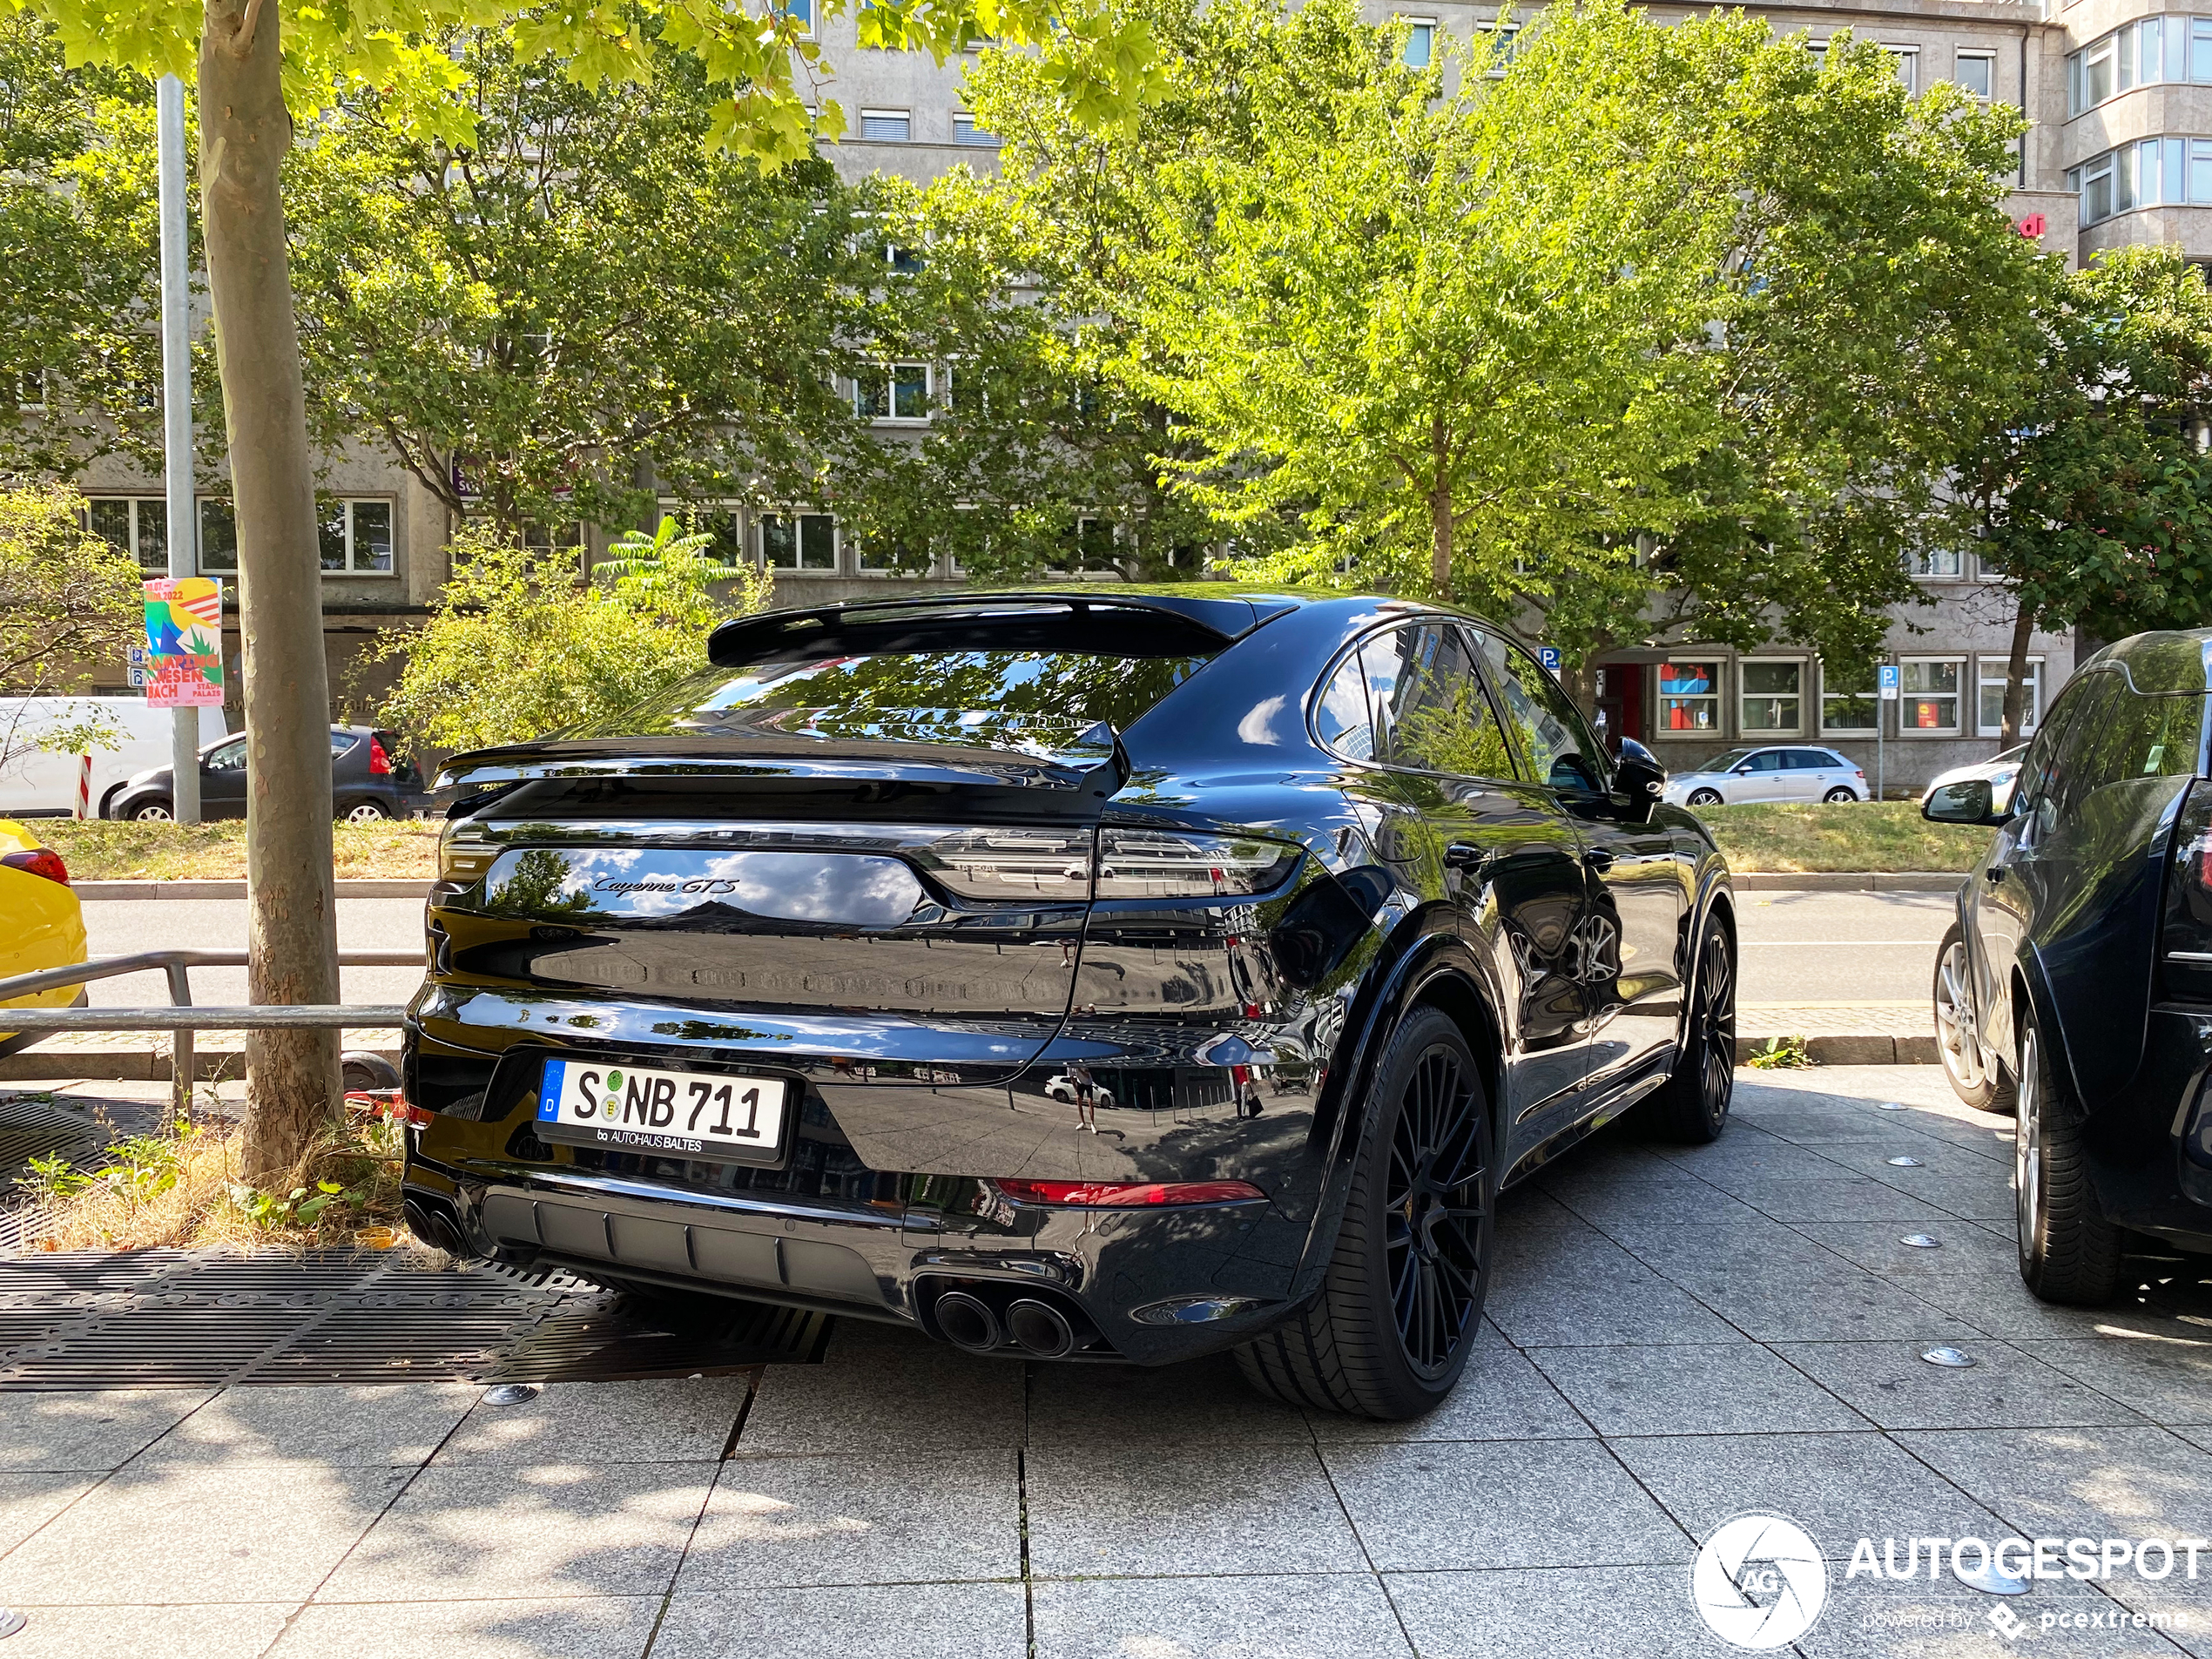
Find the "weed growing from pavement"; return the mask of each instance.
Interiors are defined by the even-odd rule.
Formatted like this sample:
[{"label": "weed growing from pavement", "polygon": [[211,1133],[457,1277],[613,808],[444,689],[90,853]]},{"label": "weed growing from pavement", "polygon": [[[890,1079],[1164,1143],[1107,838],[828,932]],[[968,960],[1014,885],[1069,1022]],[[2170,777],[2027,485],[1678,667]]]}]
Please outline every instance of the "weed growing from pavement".
[{"label": "weed growing from pavement", "polygon": [[1766,1046],[1753,1052],[1743,1062],[1750,1068],[1762,1069],[1809,1069],[1816,1064],[1808,1053],[1806,1038],[1801,1035],[1784,1035],[1772,1037]]}]

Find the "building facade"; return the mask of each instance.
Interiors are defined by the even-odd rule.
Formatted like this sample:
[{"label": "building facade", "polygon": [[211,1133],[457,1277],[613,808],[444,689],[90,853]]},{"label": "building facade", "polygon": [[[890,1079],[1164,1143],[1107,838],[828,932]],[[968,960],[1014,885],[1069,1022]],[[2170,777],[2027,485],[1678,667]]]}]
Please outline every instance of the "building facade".
[{"label": "building facade", "polygon": [[[1951,80],[1979,98],[2019,105],[2031,118],[2007,207],[2024,234],[2078,261],[2128,242],[2171,243],[2212,259],[2212,15],[2162,10],[2157,0],[2051,0],[2050,8],[2002,0],[1752,5],[1817,51],[1838,30],[1883,44],[1912,91]],[[1839,748],[1897,792],[1995,750],[2013,620],[2000,589],[1982,578],[1970,552],[1932,555],[1916,575],[1924,603],[1898,607],[1885,650],[1899,671],[1899,698],[1885,704],[1869,685],[1833,683],[1811,651],[1779,647],[1749,652],[1692,644],[1669,652],[1618,652],[1599,663],[1598,701],[1610,732],[1642,736],[1676,768],[1739,743],[1798,739]],[[447,577],[444,550],[453,529],[444,504],[381,452],[365,445],[328,460],[321,536],[325,610],[334,698],[358,711],[374,701],[391,671],[362,660],[381,634],[420,622]],[[849,129],[833,158],[848,177],[876,171],[924,182],[960,164],[988,170],[997,146],[965,106],[961,60],[938,64],[925,53],[860,50],[849,15],[821,21],[822,42]],[[807,604],[957,583],[949,565],[921,577],[869,570],[864,551],[823,513],[726,510],[711,515],[718,541],[775,570],[779,604]],[[138,553],[152,574],[166,569],[160,483],[112,461],[87,472],[96,527]],[[1368,1],[1374,20],[1404,17],[1415,62],[1433,50],[1438,31],[1464,36],[1494,24],[1498,7],[1444,0]],[[2034,636],[2030,724],[2074,668],[2071,637]],[[202,571],[226,575],[233,565],[227,504],[213,494],[201,500],[198,533]],[[569,526],[553,533],[587,557],[604,539],[592,526]],[[1690,9],[1657,4],[1655,17],[1689,17]]]}]

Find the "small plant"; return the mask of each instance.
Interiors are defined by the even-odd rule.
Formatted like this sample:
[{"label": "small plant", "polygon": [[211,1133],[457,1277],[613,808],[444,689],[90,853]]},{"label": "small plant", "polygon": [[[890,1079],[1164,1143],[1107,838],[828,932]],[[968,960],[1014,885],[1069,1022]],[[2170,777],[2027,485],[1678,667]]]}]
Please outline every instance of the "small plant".
[{"label": "small plant", "polygon": [[1810,1069],[1816,1064],[1809,1054],[1805,1036],[1794,1035],[1776,1035],[1764,1047],[1754,1051],[1744,1062],[1750,1068],[1763,1069]]},{"label": "small plant", "polygon": [[347,1196],[340,1184],[326,1180],[317,1182],[313,1195],[306,1186],[295,1187],[281,1199],[242,1183],[233,1183],[227,1190],[231,1204],[249,1224],[269,1232],[314,1225],[334,1200]]}]

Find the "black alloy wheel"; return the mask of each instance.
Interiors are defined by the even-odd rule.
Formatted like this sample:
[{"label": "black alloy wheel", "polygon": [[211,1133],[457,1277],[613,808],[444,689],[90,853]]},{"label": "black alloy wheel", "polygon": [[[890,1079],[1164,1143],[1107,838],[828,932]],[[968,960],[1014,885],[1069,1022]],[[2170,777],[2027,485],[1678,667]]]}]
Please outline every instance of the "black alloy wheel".
[{"label": "black alloy wheel", "polygon": [[1737,1047],[1736,983],[1731,939],[1717,918],[1708,919],[1701,938],[1683,1041],[1672,1076],[1650,1097],[1649,1119],[1666,1137],[1689,1143],[1708,1143],[1717,1139],[1725,1127],[1731,1102]]},{"label": "black alloy wheel", "polygon": [[1424,1006],[1406,1017],[1379,1063],[1360,1130],[1361,1143],[1335,1248],[1319,1293],[1288,1321],[1237,1350],[1241,1370],[1255,1388],[1290,1403],[1386,1420],[1413,1418],[1433,1409],[1447,1396],[1467,1362],[1488,1285],[1496,1184],[1493,1120],[1487,1089],[1460,1026],[1440,1009]]},{"label": "black alloy wheel", "polygon": [[2124,1286],[2126,1231],[2107,1217],[2088,1173],[2081,1117],[2044,1042],[2033,1011],[2024,1007],[2018,1012],[2019,1050],[2014,1177],[2018,1254],[2022,1280],[2040,1300],[2062,1305],[2096,1307],[2111,1302]]}]

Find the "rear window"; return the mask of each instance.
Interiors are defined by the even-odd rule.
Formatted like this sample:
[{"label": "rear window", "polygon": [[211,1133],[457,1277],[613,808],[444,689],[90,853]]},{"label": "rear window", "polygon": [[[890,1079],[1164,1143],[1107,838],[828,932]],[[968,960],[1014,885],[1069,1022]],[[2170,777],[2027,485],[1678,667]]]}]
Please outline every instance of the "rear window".
[{"label": "rear window", "polygon": [[1049,749],[1079,737],[1102,721],[1124,732],[1208,660],[1207,656],[1139,657],[1059,651],[974,649],[832,656],[703,671],[590,735],[767,735],[941,742],[978,741]]}]

